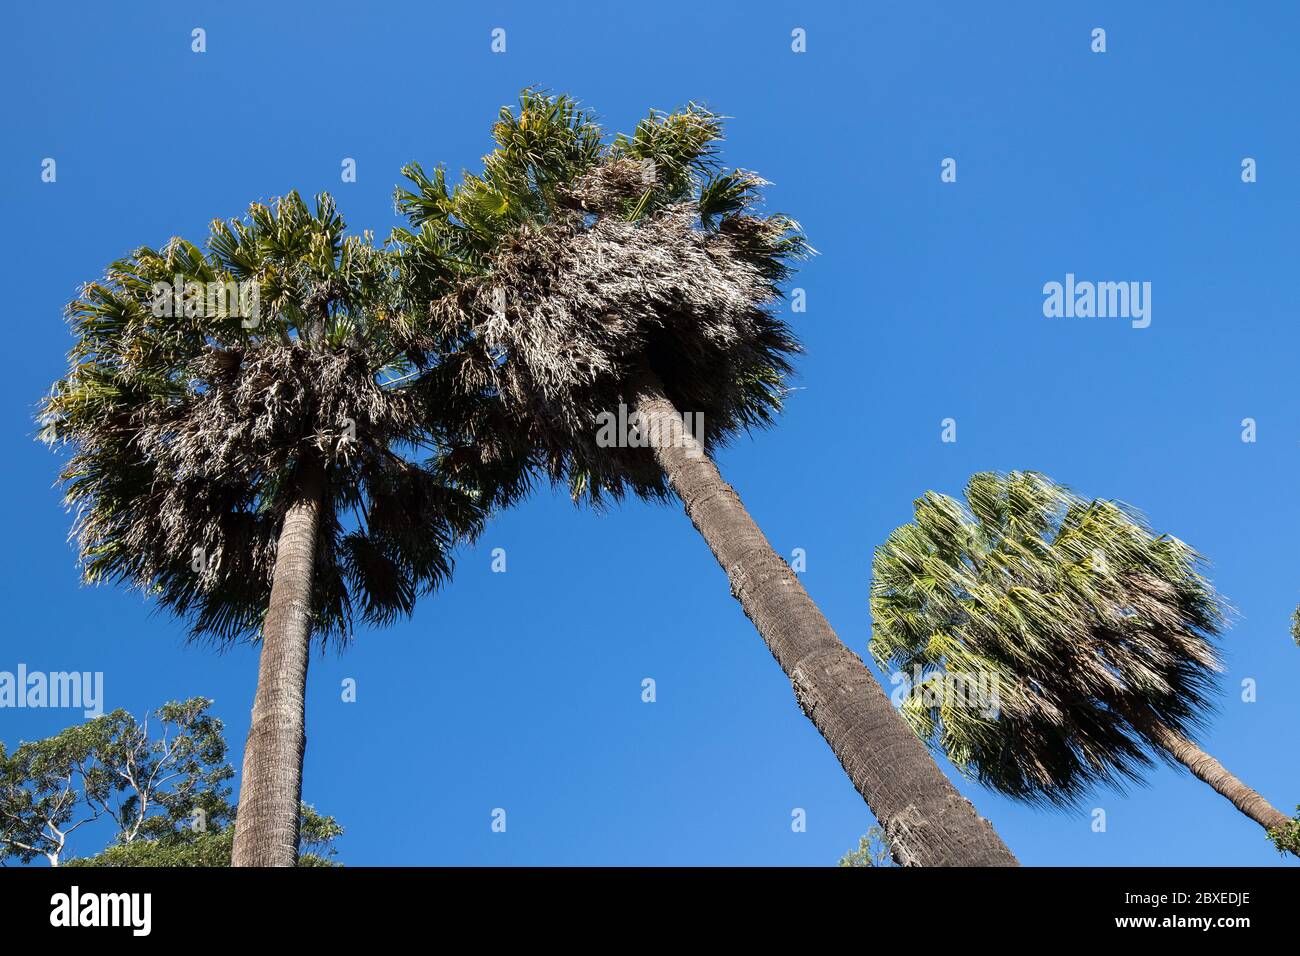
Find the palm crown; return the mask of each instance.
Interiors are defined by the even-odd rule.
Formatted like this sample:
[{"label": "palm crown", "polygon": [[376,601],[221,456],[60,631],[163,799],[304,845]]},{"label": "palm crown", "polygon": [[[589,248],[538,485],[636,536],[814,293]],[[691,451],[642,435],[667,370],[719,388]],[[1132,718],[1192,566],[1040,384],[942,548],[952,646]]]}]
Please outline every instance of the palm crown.
[{"label": "palm crown", "polygon": [[[470,497],[443,482],[433,464],[414,459],[431,448],[429,408],[400,344],[417,326],[399,293],[394,258],[362,236],[349,236],[330,196],[318,196],[313,210],[294,192],[270,205],[253,204],[245,221],[213,222],[206,252],[176,238],[159,250],[144,247],[110,266],[103,281],[88,284],[68,310],[76,341],[67,375],[55,384],[42,409],[43,437],[75,446],[62,475],[69,505],[77,509],[76,533],[88,581],[115,580],[139,586],[191,622],[193,635],[226,640],[257,634],[269,599],[277,537],[287,503],[286,484],[303,459],[314,455],[329,470],[313,593],[313,632],[322,639],[347,637],[354,619],[383,623],[412,608],[416,595],[448,576],[452,542],[478,528],[482,512]],[[219,295],[203,297],[219,283],[243,283],[244,309]]]},{"label": "palm crown", "polygon": [[404,277],[414,297],[430,301],[431,323],[418,340],[425,353],[453,353],[437,370],[461,410],[459,442],[475,448],[480,469],[500,463],[504,495],[534,463],[578,496],[663,495],[663,475],[650,458],[633,450],[597,446],[596,418],[629,402],[628,381],[645,367],[657,374],[677,408],[703,414],[706,448],[741,429],[766,423],[780,405],[788,358],[799,347],[785,324],[770,311],[791,261],[807,250],[794,222],[781,215],[762,216],[754,210],[763,181],[749,172],[720,170],[713,152],[722,131],[720,118],[695,104],[672,114],[652,113],[628,135],[607,139],[592,115],[569,98],[525,90],[516,113],[504,107],[493,131],[497,149],[485,157],[482,174],[468,174],[450,191],[442,168],[429,175],[417,164],[403,170],[414,188],[397,193],[412,229],[399,231]]},{"label": "palm crown", "polygon": [[[873,624],[871,651],[879,663],[922,675],[903,701],[903,712],[920,737],[943,748],[954,762],[984,783],[1016,797],[1070,806],[1094,783],[1120,784],[1150,762],[1162,726],[1180,734],[1193,727],[1209,704],[1218,658],[1212,642],[1224,622],[1220,602],[1198,570],[1199,556],[1177,538],[1153,535],[1140,517],[1114,502],[1082,499],[1039,474],[976,474],[966,486],[967,504],[931,492],[915,502],[915,520],[895,530],[875,554],[871,600]],[[953,677],[992,693],[996,707],[988,708],[953,690]]]},{"label": "palm crown", "polygon": [[[502,109],[482,172],[449,189],[444,170],[405,169],[412,186],[396,197],[411,226],[397,234],[404,283],[414,300],[429,301],[430,324],[413,342],[412,357],[434,356],[430,387],[443,399],[452,474],[470,471],[480,492],[500,501],[524,493],[534,473],[568,486],[574,500],[675,495],[730,579],[731,590],[791,682],[796,699],[831,747],[883,826],[898,858],[918,863],[1013,864],[1014,857],[949,782],[899,718],[861,660],[846,649],[785,562],[778,556],[710,457],[714,448],[745,429],[769,423],[779,409],[797,342],[774,310],[794,260],[808,251],[792,219],[758,212],[762,180],[750,172],[721,169],[715,154],[721,119],[695,104],[670,114],[652,112],[629,134],[606,139],[593,117],[569,98],[525,90],[517,111]],[[607,426],[615,415],[630,431],[612,437]]]}]

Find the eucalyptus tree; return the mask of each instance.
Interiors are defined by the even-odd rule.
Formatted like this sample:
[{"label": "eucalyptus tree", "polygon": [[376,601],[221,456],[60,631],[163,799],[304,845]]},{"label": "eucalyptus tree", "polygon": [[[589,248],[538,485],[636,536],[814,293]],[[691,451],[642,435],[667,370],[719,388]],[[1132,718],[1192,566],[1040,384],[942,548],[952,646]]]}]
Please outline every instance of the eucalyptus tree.
[{"label": "eucalyptus tree", "polygon": [[[229,781],[236,773],[228,761],[222,721],[208,713],[211,700],[196,698],[161,705],[138,720],[122,709],[67,728],[47,739],[19,744],[10,755],[0,741],[0,866],[9,858],[27,862],[44,855],[52,866],[93,867],[219,867],[230,866],[235,808],[229,801]],[[334,842],[344,831],[334,819],[303,803],[299,866],[336,866]],[[74,844],[92,829],[103,848],[98,853],[68,856]]]},{"label": "eucalyptus tree", "polygon": [[270,205],[253,204],[245,219],[213,222],[205,250],[175,238],[158,250],[146,247],[109,266],[104,280],[87,284],[68,312],[75,340],[67,375],[55,384],[42,408],[43,437],[74,446],[61,475],[68,505],[77,511],[75,530],[86,580],[134,585],[189,623],[191,637],[222,642],[261,638],[258,683],[242,771],[233,859],[235,865],[293,865],[298,853],[302,761],[305,748],[305,683],[311,644],[347,644],[356,622],[383,625],[411,611],[418,596],[448,579],[454,543],[479,529],[483,510],[473,496],[444,480],[428,418],[436,404],[405,354],[403,342],[421,321],[404,306],[393,257],[365,236],[349,235],[329,195],[318,196],[313,209],[294,192]]},{"label": "eucalyptus tree", "polygon": [[883,838],[883,833],[878,826],[873,826],[860,838],[858,847],[842,856],[838,863],[840,867],[860,868],[865,867],[889,867],[893,865],[890,851]]},{"label": "eucalyptus tree", "polygon": [[112,832],[113,845],[126,846],[186,830],[194,820],[219,828],[230,817],[228,780],[235,774],[227,762],[222,721],[207,713],[211,700],[195,698],[162,705],[138,720],[121,708],[66,729],[46,739],[20,743],[10,755],[0,741],[0,864],[9,857],[26,863],[42,855],[54,866],[64,865],[77,830],[103,821]]},{"label": "eucalyptus tree", "polygon": [[871,598],[873,654],[881,664],[912,675],[901,709],[919,737],[945,752],[954,764],[1005,795],[1031,802],[1073,807],[1092,787],[1136,781],[1156,757],[1181,764],[1275,836],[1290,820],[1192,741],[1211,707],[1215,673],[1222,668],[1215,642],[1225,622],[1224,605],[1200,571],[1201,557],[1180,539],[1153,533],[1139,514],[1116,502],[1084,499],[1037,473],[977,474],[966,484],[966,504],[930,491],[914,503],[914,520],[896,529],[875,553]]},{"label": "eucalyptus tree", "polygon": [[502,108],[482,170],[449,187],[444,169],[404,168],[411,185],[396,196],[411,228],[399,231],[404,278],[413,298],[428,299],[430,324],[416,339],[431,357],[440,394],[454,395],[451,466],[495,475],[491,495],[516,496],[533,473],[567,486],[575,499],[599,503],[629,494],[657,501],[675,493],[727,574],[734,594],[791,681],[798,703],[820,731],[883,826],[896,857],[908,864],[1014,864],[1014,858],[905,726],[863,662],[840,641],[788,565],[775,552],[713,462],[714,451],[744,431],[770,423],[780,407],[798,343],[776,310],[793,263],[809,251],[795,221],[757,210],[764,181],[751,172],[721,167],[716,154],[721,119],[695,104],[670,114],[653,112],[629,134],[607,138],[595,119],[570,98],[525,90],[517,111]]}]

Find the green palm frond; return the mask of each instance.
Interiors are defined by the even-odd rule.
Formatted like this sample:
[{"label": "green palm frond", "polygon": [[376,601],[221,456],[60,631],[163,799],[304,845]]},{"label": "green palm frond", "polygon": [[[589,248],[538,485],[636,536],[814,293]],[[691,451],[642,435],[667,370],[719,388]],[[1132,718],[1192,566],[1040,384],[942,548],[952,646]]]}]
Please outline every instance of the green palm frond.
[{"label": "green palm frond", "polygon": [[[1182,734],[1190,733],[1210,706],[1219,659],[1214,642],[1224,623],[1224,605],[1199,571],[1200,557],[1181,540],[1153,534],[1139,514],[1115,502],[1083,499],[1035,472],[979,473],[967,483],[965,504],[931,491],[915,502],[915,520],[895,530],[875,553],[871,597],[873,655],[881,666],[928,677],[910,687],[901,710],[918,734],[982,782],[1016,798],[1071,807],[1095,784],[1118,785],[1135,780],[1157,750],[1149,732],[1152,719]],[[956,680],[984,690],[979,696],[952,692]]]}]

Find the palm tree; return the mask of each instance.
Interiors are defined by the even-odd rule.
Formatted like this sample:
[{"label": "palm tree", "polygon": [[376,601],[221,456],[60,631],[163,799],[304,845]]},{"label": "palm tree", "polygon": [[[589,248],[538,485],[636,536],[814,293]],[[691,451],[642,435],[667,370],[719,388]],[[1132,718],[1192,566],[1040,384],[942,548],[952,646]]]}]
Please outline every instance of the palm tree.
[{"label": "palm tree", "polygon": [[449,578],[453,543],[480,527],[482,509],[471,496],[445,482],[434,464],[417,459],[431,448],[428,386],[414,373],[400,343],[417,325],[399,298],[394,258],[364,237],[349,236],[330,196],[319,196],[312,210],[294,192],[269,206],[253,204],[245,221],[213,222],[206,252],[177,238],[158,250],[142,248],[109,266],[104,281],[87,284],[68,311],[75,339],[67,375],[55,384],[42,409],[43,438],[75,448],[61,475],[68,505],[78,511],[75,530],[86,580],[135,585],[189,623],[192,637],[224,642],[261,637],[259,677],[243,765],[233,865],[294,865],[298,852],[302,761],[305,747],[305,683],[311,642],[347,644],[355,621],[383,625],[411,611],[417,597]]},{"label": "palm tree", "polygon": [[875,553],[871,598],[873,654],[881,665],[912,675],[901,709],[919,737],[946,752],[953,763],[995,790],[1031,802],[1073,807],[1096,784],[1118,786],[1137,779],[1155,756],[1181,764],[1272,834],[1290,821],[1192,741],[1208,710],[1220,661],[1214,642],[1224,624],[1224,605],[1199,571],[1200,556],[1176,537],[1154,535],[1138,514],[1114,501],[1084,500],[1038,473],[976,474],[966,485],[966,504],[930,491],[915,502],[915,521],[896,529]]},{"label": "palm tree", "polygon": [[481,175],[468,174],[450,191],[443,168],[430,175],[416,164],[402,170],[413,186],[396,197],[411,226],[399,232],[404,274],[413,297],[430,299],[431,323],[421,342],[430,355],[449,354],[434,372],[465,409],[451,438],[459,444],[451,463],[497,468],[498,493],[516,494],[532,470],[568,487],[574,498],[598,503],[630,494],[653,500],[676,494],[730,579],[734,594],[791,681],[797,702],[821,732],[882,825],[899,861],[916,865],[1015,864],[1013,856],[913,737],[861,660],[840,641],[789,567],[775,552],[713,463],[712,453],[741,431],[768,424],[780,408],[791,357],[800,347],[774,308],[792,263],[808,251],[795,221],[755,211],[763,181],[754,174],[717,165],[720,118],[695,104],[671,114],[653,112],[629,134],[607,139],[591,114],[569,97],[523,92],[517,113],[503,107]]}]

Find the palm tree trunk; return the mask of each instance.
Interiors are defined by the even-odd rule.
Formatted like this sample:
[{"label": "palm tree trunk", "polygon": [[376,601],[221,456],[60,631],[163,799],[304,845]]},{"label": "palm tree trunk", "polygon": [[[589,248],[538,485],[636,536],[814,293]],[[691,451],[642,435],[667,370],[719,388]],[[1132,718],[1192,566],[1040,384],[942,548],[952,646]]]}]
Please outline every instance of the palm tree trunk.
[{"label": "palm tree trunk", "polygon": [[1195,776],[1233,803],[1237,809],[1268,831],[1284,826],[1290,822],[1289,818],[1271,805],[1268,801],[1230,772],[1212,756],[1206,753],[1197,745],[1159,722],[1147,721],[1147,729],[1157,743]]},{"label": "palm tree trunk", "polygon": [[1012,866],[1018,863],[987,821],[960,795],[892,705],[864,662],[841,642],[786,563],[775,552],[698,442],[684,429],[681,416],[652,372],[641,372],[632,390],[643,428],[649,433],[657,460],[692,521],[729,577],[733,593],[792,683],[797,703],[819,730],[879,822],[896,860],[905,866]]},{"label": "palm tree trunk", "polygon": [[299,466],[295,499],[286,513],[278,541],[271,594],[263,628],[258,683],[243,763],[231,866],[296,866],[298,854],[302,767],[305,750],[305,693],[311,634],[312,598],[318,529],[325,495],[325,470],[318,460],[308,459]]}]

